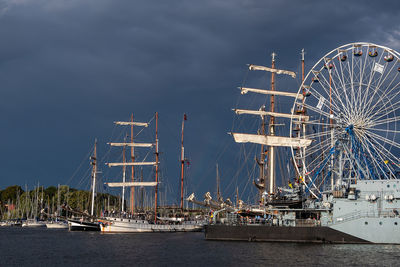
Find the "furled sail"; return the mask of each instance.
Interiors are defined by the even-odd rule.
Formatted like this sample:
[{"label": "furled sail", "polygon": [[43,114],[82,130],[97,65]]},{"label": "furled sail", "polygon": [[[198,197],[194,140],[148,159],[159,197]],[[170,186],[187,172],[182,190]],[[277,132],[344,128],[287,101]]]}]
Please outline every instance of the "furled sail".
[{"label": "furled sail", "polygon": [[300,121],[302,120],[307,121],[309,120],[309,116],[301,115],[295,115],[283,113],[271,112],[260,110],[254,110],[236,109],[232,109],[236,112],[235,113],[239,115],[244,114],[256,115],[265,116],[271,116],[285,118],[289,118],[297,119]]},{"label": "furled sail", "polygon": [[306,147],[310,145],[312,141],[313,140],[307,139],[297,138],[293,138],[277,136],[271,136],[252,134],[234,133],[230,133],[233,135],[235,142],[240,143],[248,143],[248,142],[257,144],[261,144],[269,146],[284,147]]},{"label": "furled sail", "polygon": [[292,97],[297,98],[300,100],[302,100],[304,96],[301,94],[287,92],[277,91],[268,90],[264,89],[253,88],[243,87],[238,88],[241,90],[241,94],[245,94],[249,92],[259,93],[261,94],[278,95]]},{"label": "furled sail", "polygon": [[110,187],[122,187],[127,186],[125,187],[142,186],[156,186],[157,184],[157,182],[117,182],[113,183],[105,183]]},{"label": "furled sail", "polygon": [[250,70],[261,70],[271,72],[278,74],[284,74],[289,75],[293,78],[296,78],[296,73],[291,71],[283,70],[276,69],[263,66],[261,66],[250,64],[249,67]]},{"label": "furled sail", "polygon": [[126,162],[124,163],[106,163],[109,167],[122,166],[142,166],[151,165],[155,165],[158,163],[154,162]]},{"label": "furled sail", "polygon": [[118,147],[122,146],[135,147],[151,147],[155,145],[152,143],[108,143],[109,145]]},{"label": "furled sail", "polygon": [[114,123],[117,125],[124,125],[124,126],[128,125],[139,126],[148,127],[149,123],[135,122],[129,122],[115,121]]}]

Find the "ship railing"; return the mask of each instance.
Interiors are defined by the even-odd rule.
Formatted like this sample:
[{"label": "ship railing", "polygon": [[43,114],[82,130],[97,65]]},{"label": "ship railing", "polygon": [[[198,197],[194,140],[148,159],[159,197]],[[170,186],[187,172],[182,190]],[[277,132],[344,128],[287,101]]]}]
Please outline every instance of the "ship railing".
[{"label": "ship railing", "polygon": [[399,213],[397,211],[393,210],[388,211],[388,210],[383,211],[381,210],[377,210],[373,211],[359,211],[352,213],[346,214],[342,216],[334,217],[332,221],[327,224],[338,224],[354,220],[361,218],[373,218],[390,217],[394,218],[395,217],[399,217]]}]

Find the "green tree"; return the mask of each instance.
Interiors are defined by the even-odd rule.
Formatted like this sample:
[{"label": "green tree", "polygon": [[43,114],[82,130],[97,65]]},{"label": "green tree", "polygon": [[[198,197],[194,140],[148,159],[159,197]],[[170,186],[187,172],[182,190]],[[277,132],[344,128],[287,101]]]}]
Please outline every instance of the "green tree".
[{"label": "green tree", "polygon": [[21,187],[17,185],[12,185],[14,186],[10,186],[0,192],[1,194],[0,198],[2,203],[4,203],[10,200],[11,201],[15,202],[17,200],[17,196],[21,195],[24,191]]}]

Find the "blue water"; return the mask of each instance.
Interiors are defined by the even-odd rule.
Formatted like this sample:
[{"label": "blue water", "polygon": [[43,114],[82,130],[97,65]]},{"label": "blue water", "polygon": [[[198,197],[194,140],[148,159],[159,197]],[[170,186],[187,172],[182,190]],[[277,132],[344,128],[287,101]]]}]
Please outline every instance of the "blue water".
[{"label": "blue water", "polygon": [[0,266],[7,266],[166,266],[298,266],[317,266],[321,265],[338,266],[400,266],[400,245],[334,245],[278,243],[234,242],[204,241],[204,233],[155,233],[133,234],[102,234],[98,232],[70,232],[66,230],[54,229],[0,228]]}]

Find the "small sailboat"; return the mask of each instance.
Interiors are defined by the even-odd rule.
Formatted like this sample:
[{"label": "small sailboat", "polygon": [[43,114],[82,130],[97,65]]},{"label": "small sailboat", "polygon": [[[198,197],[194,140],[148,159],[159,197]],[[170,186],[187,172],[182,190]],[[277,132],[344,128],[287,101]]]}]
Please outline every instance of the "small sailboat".
[{"label": "small sailboat", "polygon": [[[50,229],[68,229],[68,225],[67,221],[63,220],[60,220],[60,215],[59,217],[60,211],[60,185],[58,185],[57,190],[57,210],[53,217],[53,218],[51,221],[46,222],[46,227]],[[55,217],[55,220],[54,218]]]},{"label": "small sailboat", "polygon": [[[35,194],[34,199],[31,203],[32,203],[31,213],[29,217],[27,213],[27,219],[24,221],[23,221],[21,226],[24,227],[36,228],[41,227],[45,227],[45,223],[43,221],[39,221],[37,217],[38,211],[39,189],[39,185],[38,185],[35,190]],[[29,202],[28,200],[26,201]],[[27,197],[28,198],[28,194]]]}]

